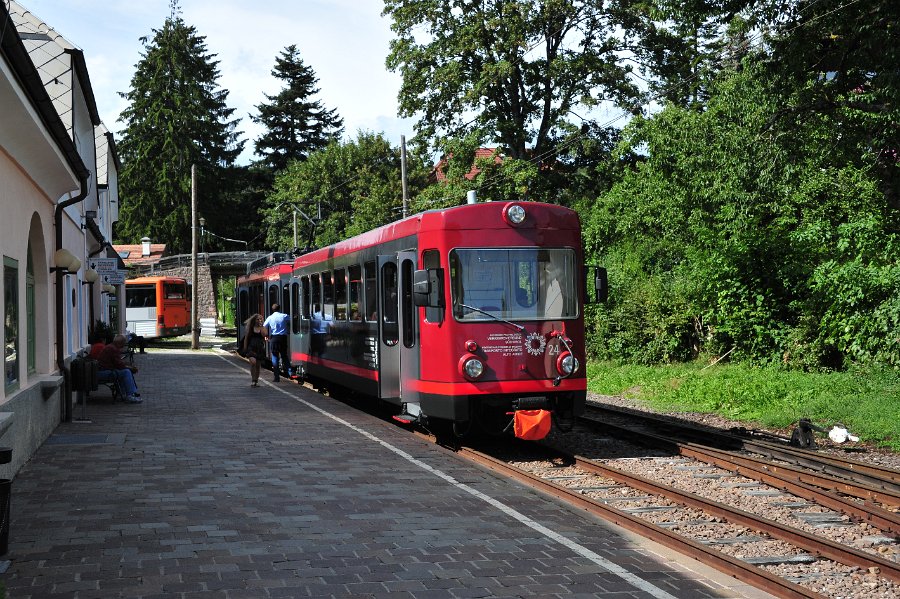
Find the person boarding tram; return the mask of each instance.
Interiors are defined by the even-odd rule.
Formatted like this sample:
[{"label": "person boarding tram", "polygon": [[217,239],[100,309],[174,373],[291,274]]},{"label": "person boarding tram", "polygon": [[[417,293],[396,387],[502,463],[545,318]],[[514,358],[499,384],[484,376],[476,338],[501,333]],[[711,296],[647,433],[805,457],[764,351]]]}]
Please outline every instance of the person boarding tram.
[{"label": "person boarding tram", "polygon": [[280,367],[284,368],[284,376],[290,379],[291,373],[290,359],[287,346],[288,324],[290,320],[289,316],[282,312],[280,304],[274,303],[272,307],[272,312],[262,324],[268,331],[271,359],[275,383],[280,381]]}]

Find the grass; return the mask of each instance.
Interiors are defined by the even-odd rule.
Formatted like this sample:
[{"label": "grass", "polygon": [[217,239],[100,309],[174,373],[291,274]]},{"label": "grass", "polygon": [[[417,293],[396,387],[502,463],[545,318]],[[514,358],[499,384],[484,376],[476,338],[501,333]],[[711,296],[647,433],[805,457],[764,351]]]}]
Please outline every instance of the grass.
[{"label": "grass", "polygon": [[643,401],[655,409],[711,413],[772,428],[788,428],[803,417],[829,429],[834,423],[842,423],[853,434],[866,441],[895,450],[900,450],[900,372],[880,369],[835,373],[808,373],[789,371],[773,367],[760,367],[738,364],[719,364],[709,367],[697,363],[650,367],[599,362],[588,363],[588,390],[603,395],[619,395]]}]

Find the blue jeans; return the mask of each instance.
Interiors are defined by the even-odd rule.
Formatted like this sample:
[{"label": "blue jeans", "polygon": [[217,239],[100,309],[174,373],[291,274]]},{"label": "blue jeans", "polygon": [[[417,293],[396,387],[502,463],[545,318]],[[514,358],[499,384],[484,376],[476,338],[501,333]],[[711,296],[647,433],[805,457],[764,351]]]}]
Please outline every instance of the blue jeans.
[{"label": "blue jeans", "polygon": [[128,396],[132,396],[137,393],[137,389],[132,372],[128,369],[120,369],[116,370],[98,370],[98,381],[106,383],[111,382],[116,382],[121,390]]},{"label": "blue jeans", "polygon": [[279,360],[284,370],[284,376],[289,378],[291,369],[289,354],[287,350],[287,335],[272,335],[270,338],[270,353],[274,376],[277,380],[279,377]]}]

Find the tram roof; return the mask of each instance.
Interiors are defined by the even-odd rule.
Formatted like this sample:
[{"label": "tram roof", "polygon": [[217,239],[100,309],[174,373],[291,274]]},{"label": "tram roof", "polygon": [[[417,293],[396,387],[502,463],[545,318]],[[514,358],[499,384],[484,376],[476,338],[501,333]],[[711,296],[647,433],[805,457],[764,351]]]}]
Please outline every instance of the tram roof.
[{"label": "tram roof", "polygon": [[469,204],[443,209],[426,211],[380,227],[354,237],[297,257],[292,264],[294,268],[305,266],[388,242],[424,233],[449,230],[485,230],[506,229],[513,227],[503,217],[504,210],[511,204],[519,204],[526,208],[530,220],[517,228],[530,228],[580,231],[580,225],[577,213],[570,209],[559,205],[530,202],[488,202]]}]

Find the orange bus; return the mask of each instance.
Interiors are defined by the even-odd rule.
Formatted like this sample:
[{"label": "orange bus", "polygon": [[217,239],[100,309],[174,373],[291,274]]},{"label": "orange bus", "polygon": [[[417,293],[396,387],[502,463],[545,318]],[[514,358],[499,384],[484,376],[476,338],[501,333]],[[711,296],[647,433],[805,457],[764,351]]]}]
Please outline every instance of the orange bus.
[{"label": "orange bus", "polygon": [[125,281],[126,325],[129,331],[138,336],[142,336],[147,339],[179,336],[190,333],[191,303],[191,287],[185,279],[173,277],[143,277]]}]

